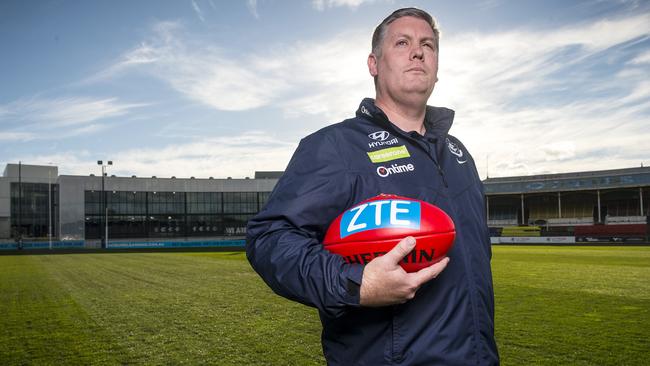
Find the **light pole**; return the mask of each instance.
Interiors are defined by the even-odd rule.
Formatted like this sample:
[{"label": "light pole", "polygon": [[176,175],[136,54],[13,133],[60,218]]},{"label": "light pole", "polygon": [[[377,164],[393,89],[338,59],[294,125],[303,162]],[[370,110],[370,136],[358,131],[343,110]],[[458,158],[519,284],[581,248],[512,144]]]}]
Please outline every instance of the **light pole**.
[{"label": "light pole", "polygon": [[18,170],[18,189],[19,193],[18,206],[18,223],[17,246],[17,250],[23,250],[22,243],[23,245],[22,238],[22,184],[21,161],[19,161]]},{"label": "light pole", "polygon": [[52,218],[51,212],[52,214],[51,207],[51,171],[48,167],[48,233],[49,245],[49,249],[52,250]]},{"label": "light pole", "polygon": [[[108,247],[108,210],[106,201],[105,186],[105,179],[106,173],[105,171],[107,166],[108,165],[112,165],[112,161],[107,161],[107,165],[103,165],[103,160],[98,160],[96,165],[101,165],[102,169],[102,194],[101,198],[102,202],[102,213],[100,217],[100,231],[104,225],[104,227],[103,233],[101,235],[101,247],[105,249]],[[102,220],[104,224],[102,226]]]}]

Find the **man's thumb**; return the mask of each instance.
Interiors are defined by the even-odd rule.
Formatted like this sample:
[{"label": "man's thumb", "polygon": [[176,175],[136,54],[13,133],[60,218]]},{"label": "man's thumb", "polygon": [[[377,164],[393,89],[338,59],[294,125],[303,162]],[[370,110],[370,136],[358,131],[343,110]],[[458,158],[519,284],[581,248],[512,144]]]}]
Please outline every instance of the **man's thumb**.
[{"label": "man's thumb", "polygon": [[402,259],[414,249],[416,242],[415,238],[408,236],[400,241],[393,249],[388,252],[385,256],[386,257],[390,258],[391,262],[395,263],[395,264],[399,263]]}]

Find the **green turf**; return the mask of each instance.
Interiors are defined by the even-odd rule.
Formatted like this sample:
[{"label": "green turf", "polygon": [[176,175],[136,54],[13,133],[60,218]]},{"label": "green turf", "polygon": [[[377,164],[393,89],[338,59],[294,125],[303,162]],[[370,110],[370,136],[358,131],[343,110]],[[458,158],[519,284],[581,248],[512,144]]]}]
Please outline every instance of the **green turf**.
[{"label": "green turf", "polygon": [[494,247],[492,264],[495,287],[496,315],[496,335],[504,365],[650,365],[650,247]]},{"label": "green turf", "polygon": [[[130,253],[0,256],[0,365],[129,364],[324,365],[320,345],[320,324],[315,310],[283,299],[273,294],[250,268],[242,253]],[[650,247],[530,247],[494,246],[493,266],[496,303],[496,333],[503,365],[641,365],[650,363]]]}]

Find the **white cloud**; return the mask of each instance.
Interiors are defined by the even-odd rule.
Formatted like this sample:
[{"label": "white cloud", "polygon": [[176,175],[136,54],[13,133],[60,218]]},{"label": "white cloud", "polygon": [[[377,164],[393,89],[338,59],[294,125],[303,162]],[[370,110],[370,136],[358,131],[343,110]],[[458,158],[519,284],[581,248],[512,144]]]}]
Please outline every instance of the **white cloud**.
[{"label": "white cloud", "polygon": [[[210,57],[211,61],[190,56],[179,61],[176,65],[180,64],[183,69],[177,74],[167,74],[168,80],[175,89],[193,99],[220,110],[242,110],[256,108],[270,103],[280,93],[287,89],[287,85],[282,79],[269,77],[258,74],[244,66],[215,54]],[[166,71],[168,67],[173,67],[173,63],[162,66]]]},{"label": "white cloud", "polygon": [[275,140],[260,132],[249,132],[239,136],[227,136],[216,138],[210,138],[185,144],[176,144],[160,149],[138,149],[125,151],[115,158],[116,162],[120,162],[119,169],[136,172],[145,176],[159,174],[163,172],[180,177],[196,176],[205,178],[211,176],[224,178],[228,176],[239,177],[252,176],[255,170],[284,170],[296,145]]},{"label": "white cloud", "polygon": [[481,1],[475,5],[478,9],[484,10],[488,10],[501,6],[503,2],[503,0],[483,0]]},{"label": "white cloud", "polygon": [[42,101],[37,105],[33,105],[34,109],[31,118],[42,121],[47,121],[53,125],[58,127],[83,124],[103,119],[122,116],[128,113],[131,109],[142,106],[144,104],[124,104],[118,103],[116,98],[101,99],[79,98],[67,98]]},{"label": "white cloud", "polygon": [[202,11],[198,5],[195,0],[191,0],[192,7],[195,12],[197,15],[197,16],[201,21],[201,22],[205,23],[205,19]]},{"label": "white cloud", "polygon": [[0,166],[10,163],[14,163],[20,160],[31,165],[49,165],[58,166],[60,174],[88,175],[92,173],[99,176],[102,172],[96,172],[96,160],[93,160],[88,151],[61,151],[55,153],[43,155],[36,154],[34,155],[24,155],[19,158],[12,158],[5,161],[0,161]]},{"label": "white cloud", "polygon": [[538,34],[537,43],[541,43],[543,49],[547,43],[552,46],[577,44],[592,51],[602,50],[616,44],[631,40],[635,38],[649,34],[648,25],[650,22],[650,14],[643,14],[620,19],[607,19],[588,24],[562,28],[551,32]]},{"label": "white cloud", "polygon": [[249,11],[253,16],[254,18],[259,19],[260,17],[257,8],[257,0],[247,0],[246,4]]},{"label": "white cloud", "polygon": [[[166,82],[174,89],[188,98],[218,110],[237,111],[247,110],[270,105],[280,105],[288,115],[313,114],[313,110],[306,110],[308,105],[321,102],[321,109],[333,112],[326,116],[342,115],[335,109],[344,106],[354,109],[360,98],[360,91],[372,91],[371,81],[364,63],[368,52],[358,46],[368,44],[365,33],[343,33],[329,40],[289,45],[279,44],[265,52],[241,54],[236,58],[228,57],[222,49],[209,46],[193,47],[194,41],[182,33],[177,24],[164,24],[156,27],[155,37],[124,54],[120,60],[94,77],[94,81],[115,77],[133,70],[140,70]],[[337,103],[344,99],[346,103]],[[326,89],[327,94],[320,93]],[[313,99],[312,103],[304,102]]]},{"label": "white cloud", "polygon": [[366,64],[366,59],[369,52],[369,44],[366,32],[345,32],[329,40],[297,44],[284,50],[283,54],[274,54],[257,57],[253,60],[256,69],[265,64],[272,65],[268,72],[278,78],[290,80],[292,89],[301,92],[297,95],[288,95],[277,102],[287,115],[294,117],[305,115],[311,116],[318,115],[323,117],[323,122],[338,121],[351,115],[362,98],[374,94],[374,88]]},{"label": "white cloud", "polygon": [[0,141],[29,141],[34,139],[35,135],[31,133],[21,132],[0,132]]},{"label": "white cloud", "polygon": [[313,0],[312,5],[315,9],[319,11],[323,11],[327,8],[340,7],[347,7],[353,9],[357,8],[364,3],[372,3],[378,0]]},{"label": "white cloud", "polygon": [[[647,58],[647,51],[626,59],[617,47],[649,35],[650,14],[625,17],[555,29],[532,30],[522,29],[505,32],[451,34],[442,39],[440,61],[440,80],[430,101],[434,105],[450,106],[458,111],[452,133],[460,137],[475,156],[481,172],[485,177],[485,158],[490,155],[491,176],[498,176],[609,168],[630,166],[639,155],[650,156],[648,121],[650,106],[650,86],[642,68]],[[366,64],[371,29],[340,33],[329,39],[317,39],[291,44],[275,43],[266,49],[240,53],[234,58],[216,47],[192,45],[201,43],[188,36],[177,23],[162,23],[156,26],[156,37],[125,54],[112,70],[141,70],[161,79],[188,98],[219,110],[246,110],[266,106],[280,107],[288,117],[301,117],[324,124],[334,122],[351,115],[362,97],[373,95],[372,79],[368,74]],[[183,161],[194,168],[201,167],[200,162],[214,162],[213,158],[175,155],[169,152],[171,161],[178,161],[178,170],[182,172]],[[239,173],[246,161],[231,157],[223,163]],[[255,160],[268,156],[251,147],[240,151],[241,156],[251,153]],[[292,149],[279,149],[277,157],[282,168]],[[604,60],[616,66],[618,71],[601,75]],[[251,163],[258,167],[271,163],[270,159]]]},{"label": "white cloud", "polygon": [[9,112],[2,118],[6,120],[15,119],[29,123],[33,122],[46,124],[52,127],[59,127],[83,124],[103,119],[122,116],[128,113],[131,109],[143,106],[146,104],[127,104],[119,103],[116,98],[94,99],[87,97],[70,97],[66,98],[42,99],[22,99],[11,103],[5,106]]},{"label": "white cloud", "polygon": [[634,102],[650,101],[650,80],[641,79],[632,89],[629,94],[619,100],[619,103],[622,105],[629,103]]},{"label": "white cloud", "polygon": [[[194,176],[198,178],[225,178],[229,176],[236,178],[252,177],[256,170],[284,170],[292,153],[295,148],[295,144],[283,142],[270,137],[265,133],[253,131],[240,136],[225,136],[217,138],[208,138],[186,143],[178,143],[160,148],[141,148],[125,150],[110,156],[114,164],[108,170],[108,175],[127,176],[135,175],[145,177],[156,176],[161,178],[175,176],[179,178]],[[60,167],[60,174],[87,175],[93,173],[97,175],[96,157],[85,150],[81,152],[63,152],[52,155],[27,156],[24,160],[34,164],[43,164],[52,162]]]},{"label": "white cloud", "polygon": [[650,64],[650,50],[641,53],[631,60],[629,63],[635,65],[639,65]]},{"label": "white cloud", "polygon": [[[516,30],[508,32],[485,34],[453,34],[441,40],[440,81],[431,99],[431,104],[452,106],[458,112],[452,133],[462,138],[474,155],[481,173],[485,176],[486,159],[489,155],[491,176],[521,175],[554,172],[594,170],[638,165],[638,155],[650,157],[650,147],[641,141],[650,140],[650,132],[647,128],[650,108],[650,86],[644,73],[636,69],[637,63],[624,63],[615,47],[650,34],[650,15],[635,16],[551,30]],[[623,71],[607,74],[604,60]]]},{"label": "white cloud", "polygon": [[227,58],[219,48],[207,46],[193,47],[192,41],[182,37],[177,23],[161,23],[155,26],[155,38],[126,53],[118,62],[99,74],[108,77],[116,77],[122,73],[146,64],[146,68],[139,69],[165,81],[174,89],[191,99],[220,110],[228,110],[232,111],[256,108],[268,104],[287,87],[287,83],[280,78],[266,76],[252,69],[248,63],[240,61],[246,57],[236,60]]},{"label": "white cloud", "polygon": [[91,84],[108,80],[122,76],[132,70],[142,70],[143,66],[152,66],[159,62],[165,62],[159,58],[167,52],[169,52],[170,44],[177,44],[174,34],[182,29],[180,22],[166,21],[162,21],[157,23],[152,27],[155,34],[154,43],[142,42],[137,46],[127,51],[114,62],[104,69],[88,77],[73,85],[84,86]]},{"label": "white cloud", "polygon": [[567,160],[571,159],[575,157],[575,141],[557,141],[559,142],[554,142],[540,146],[540,151],[547,161],[558,161]]},{"label": "white cloud", "polygon": [[147,105],[145,104],[133,104],[121,103],[115,98],[94,99],[87,97],[69,97],[48,99],[40,98],[20,99],[0,107],[5,111],[0,117],[0,124],[13,131],[4,133],[4,139],[12,139],[19,140],[52,138],[52,136],[63,137],[81,135],[91,133],[105,127],[100,121],[127,115],[133,109]]}]

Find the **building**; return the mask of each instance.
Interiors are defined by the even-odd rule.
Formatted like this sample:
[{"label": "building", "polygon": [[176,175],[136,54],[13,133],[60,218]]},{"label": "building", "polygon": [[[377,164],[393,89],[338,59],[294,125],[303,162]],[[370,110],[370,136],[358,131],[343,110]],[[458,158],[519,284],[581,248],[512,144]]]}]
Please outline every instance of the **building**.
[{"label": "building", "polygon": [[110,245],[126,243],[163,242],[214,241],[244,237],[248,219],[260,210],[277,181],[278,172],[265,172],[256,179],[216,179],[136,177],[58,175],[58,167],[8,164],[0,181],[0,239],[9,242],[47,240],[51,237],[58,242],[81,242],[84,247],[99,247],[106,236]]},{"label": "building", "polygon": [[573,237],[578,241],[624,241],[629,240],[648,241],[648,217],[650,210],[650,168],[646,167],[573,173],[497,178],[489,178],[484,181],[486,193],[486,210],[492,237],[518,235],[553,237]]},{"label": "building", "polygon": [[[237,240],[238,245],[242,245],[248,219],[260,210],[283,172],[256,172],[254,179],[218,179],[135,177],[59,175],[57,166],[8,164],[0,181],[0,249],[12,249],[24,244],[26,248],[53,246],[103,247],[109,248],[179,246],[213,246]],[[572,243],[576,241],[648,241],[648,217],[650,210],[650,167],[625,169],[485,179],[484,183],[486,192],[486,212],[493,242],[549,242]]]},{"label": "building", "polygon": [[16,238],[19,234],[29,237],[47,237],[51,228],[53,237],[57,235],[56,226],[50,223],[58,222],[58,187],[57,183],[58,175],[58,168],[53,166],[43,166],[8,164],[5,168],[3,175],[0,179],[0,239]]}]

